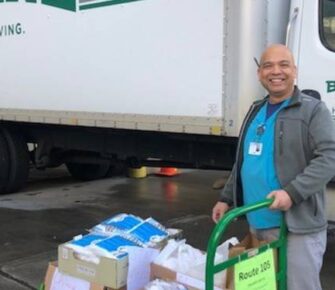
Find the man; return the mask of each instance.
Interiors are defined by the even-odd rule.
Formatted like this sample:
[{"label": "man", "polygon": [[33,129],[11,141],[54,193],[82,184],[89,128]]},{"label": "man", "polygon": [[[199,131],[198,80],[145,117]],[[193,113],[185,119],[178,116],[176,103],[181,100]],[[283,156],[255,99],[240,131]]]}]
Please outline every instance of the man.
[{"label": "man", "polygon": [[242,125],[237,152],[236,162],[229,178],[221,194],[221,199],[213,208],[212,218],[216,222],[233,206],[239,206],[256,202],[268,198],[275,198],[270,209],[264,209],[250,213],[247,217],[251,232],[260,239],[273,240],[278,238],[281,218],[283,213],[288,228],[287,265],[288,290],[321,290],[319,275],[326,246],[327,230],[327,220],[325,214],[325,186],[335,173],[335,130],[330,113],[323,102],[303,94],[299,90],[294,84],[297,71],[292,54],[288,48],[282,45],[272,45],[266,49],[261,58],[258,70],[258,78],[269,94],[265,99],[255,102],[250,109]]}]

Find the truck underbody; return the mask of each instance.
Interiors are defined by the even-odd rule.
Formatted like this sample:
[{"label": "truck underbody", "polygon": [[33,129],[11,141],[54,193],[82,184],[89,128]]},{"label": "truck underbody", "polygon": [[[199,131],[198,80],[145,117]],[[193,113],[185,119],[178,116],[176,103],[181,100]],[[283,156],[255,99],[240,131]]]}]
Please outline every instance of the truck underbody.
[{"label": "truck underbody", "polygon": [[15,192],[24,185],[28,177],[29,166],[34,166],[41,169],[66,164],[71,174],[75,177],[82,180],[91,180],[110,176],[113,169],[117,163],[122,162],[128,167],[137,168],[144,166],[171,166],[181,168],[221,169],[230,169],[233,165],[237,139],[228,137],[203,135],[170,133],[102,128],[97,128],[26,123],[4,121],[1,125],[0,146],[2,167],[0,189],[2,193]]}]

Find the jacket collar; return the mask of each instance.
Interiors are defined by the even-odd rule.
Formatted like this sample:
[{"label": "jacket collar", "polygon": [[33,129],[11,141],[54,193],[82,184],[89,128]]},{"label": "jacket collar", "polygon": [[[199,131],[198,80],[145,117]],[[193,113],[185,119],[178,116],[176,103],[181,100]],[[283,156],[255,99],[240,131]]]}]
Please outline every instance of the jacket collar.
[{"label": "jacket collar", "polygon": [[302,97],[301,92],[297,86],[294,86],[294,90],[289,105],[290,106],[300,105],[302,101]]},{"label": "jacket collar", "polygon": [[[294,90],[292,95],[291,98],[290,102],[288,106],[289,107],[297,105],[300,105],[301,101],[301,92],[297,86],[294,86]],[[255,106],[262,105],[269,99],[269,95],[266,96],[266,97],[261,100],[258,100],[254,102],[254,104]]]}]

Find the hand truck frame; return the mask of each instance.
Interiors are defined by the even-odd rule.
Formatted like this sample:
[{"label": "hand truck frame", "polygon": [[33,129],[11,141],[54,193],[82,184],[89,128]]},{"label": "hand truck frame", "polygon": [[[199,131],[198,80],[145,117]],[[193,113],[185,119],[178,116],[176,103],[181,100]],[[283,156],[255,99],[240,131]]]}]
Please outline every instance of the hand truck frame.
[{"label": "hand truck frame", "polygon": [[[216,251],[223,234],[230,223],[238,217],[259,209],[269,207],[272,203],[274,199],[267,199],[260,202],[253,204],[235,208],[227,212],[223,217],[216,225],[210,237],[207,249],[206,272],[206,290],[214,290],[214,276],[215,274],[235,265],[236,264],[250,258],[247,252],[245,252],[239,255],[217,264],[214,262]],[[283,217],[280,228],[280,232],[279,239],[268,243],[257,248],[253,257],[262,253],[269,249],[278,249],[278,270],[276,273],[276,279],[278,287],[278,290],[286,290],[287,245],[287,228]]]}]

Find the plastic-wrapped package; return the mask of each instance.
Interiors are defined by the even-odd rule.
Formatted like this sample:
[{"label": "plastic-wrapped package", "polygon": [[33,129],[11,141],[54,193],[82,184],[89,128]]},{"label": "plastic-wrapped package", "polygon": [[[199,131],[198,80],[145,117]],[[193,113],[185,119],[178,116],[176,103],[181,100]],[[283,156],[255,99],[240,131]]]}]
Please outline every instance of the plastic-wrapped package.
[{"label": "plastic-wrapped package", "polygon": [[165,239],[168,235],[168,234],[167,230],[164,230],[151,222],[147,220],[146,220],[136,226],[128,232],[131,235],[139,241],[143,247],[151,247]]},{"label": "plastic-wrapped package", "polygon": [[186,290],[188,289],[184,286],[178,283],[174,282],[169,282],[159,279],[152,281],[143,288],[146,290]]},{"label": "plastic-wrapped package", "polygon": [[104,234],[110,234],[116,231],[122,231],[126,232],[130,230],[139,224],[143,222],[143,219],[140,218],[130,214],[129,214],[122,213],[117,215],[103,221],[99,224],[94,227],[93,227],[92,231],[96,232],[100,232]]},{"label": "plastic-wrapped package", "polygon": [[157,221],[151,217],[150,217],[145,220],[145,221],[160,229],[162,231],[168,233],[168,230],[161,224]]},{"label": "plastic-wrapped package", "polygon": [[102,235],[100,234],[90,233],[83,236],[81,235],[76,237],[71,241],[66,244],[66,246],[73,249],[78,254],[81,259],[86,260],[96,261],[100,256],[104,256],[117,259],[124,257],[127,253],[125,248],[128,246],[139,246],[130,236],[126,235],[114,234],[110,236]]},{"label": "plastic-wrapped package", "polygon": [[78,257],[80,259],[84,261],[91,262],[95,264],[99,264],[99,257],[93,253],[91,249],[90,250],[90,245],[91,245],[100,241],[107,238],[103,235],[94,234],[90,233],[90,234],[84,235],[80,235],[76,236],[73,240],[67,243],[66,242],[66,247],[73,249]]},{"label": "plastic-wrapped package", "polygon": [[91,234],[83,235],[79,235],[75,237],[74,238],[70,243],[70,244],[75,245],[82,247],[86,247],[93,243],[106,239],[106,236],[103,235],[90,233]]},{"label": "plastic-wrapped package", "polygon": [[138,246],[136,243],[120,235],[116,234],[115,234],[90,246],[93,252],[101,256],[116,258],[118,259],[123,257],[127,254],[126,247],[131,246]]},{"label": "plastic-wrapped package", "polygon": [[152,218],[148,218],[144,220],[136,216],[129,214],[122,213],[108,219],[95,226],[91,230],[91,232],[96,233],[107,235],[112,235],[117,233],[130,236],[137,244],[143,247],[154,247],[163,240],[168,237],[169,234],[167,229],[158,222]]}]

